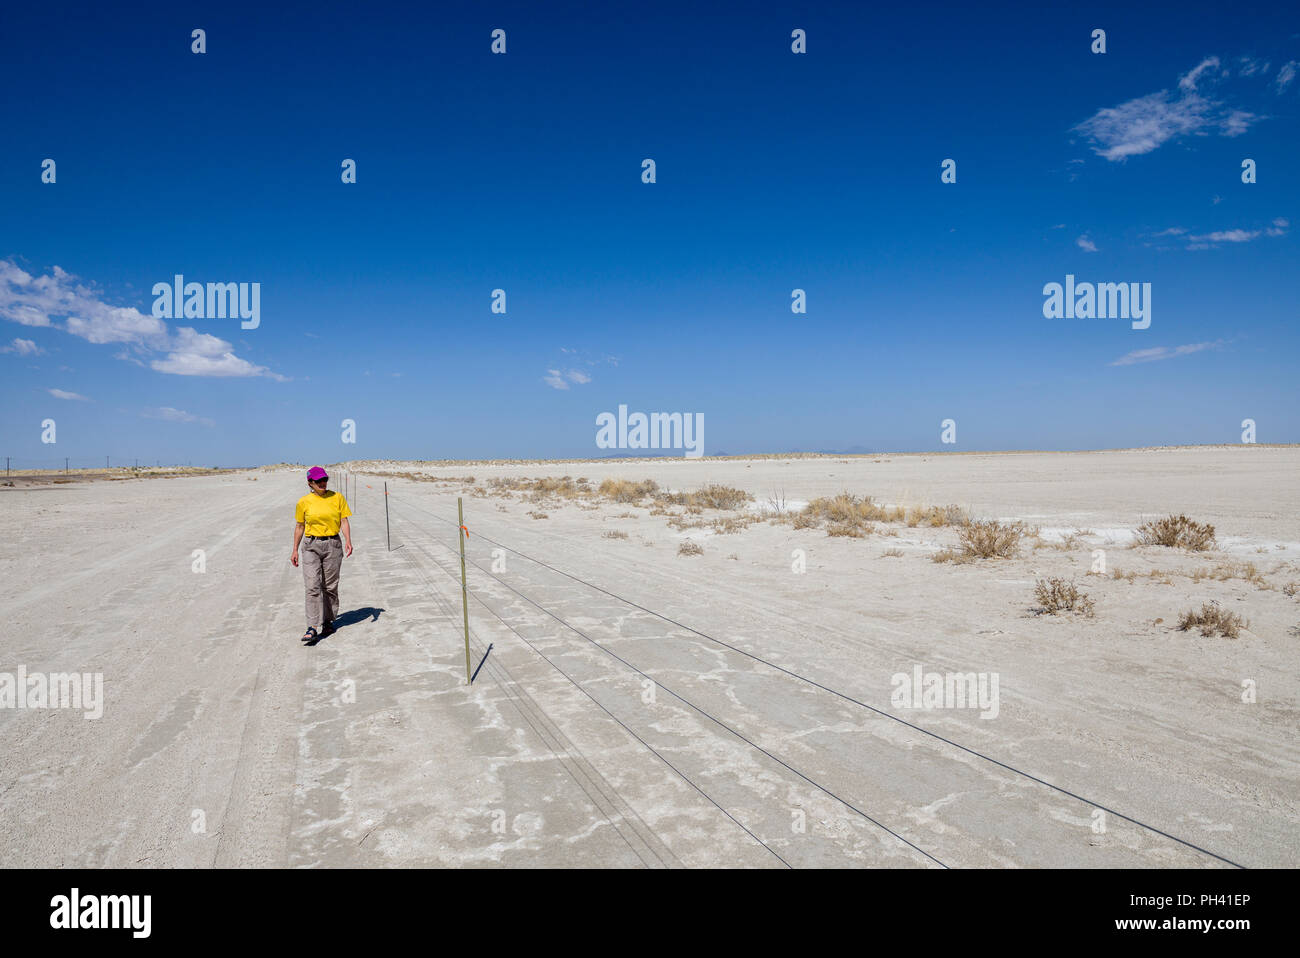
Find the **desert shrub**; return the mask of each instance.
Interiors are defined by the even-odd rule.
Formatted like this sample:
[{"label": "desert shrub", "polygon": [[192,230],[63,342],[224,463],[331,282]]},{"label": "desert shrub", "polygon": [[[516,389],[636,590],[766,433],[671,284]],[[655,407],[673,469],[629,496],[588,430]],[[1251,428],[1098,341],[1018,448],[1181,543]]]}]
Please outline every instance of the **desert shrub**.
[{"label": "desert shrub", "polygon": [[1077,614],[1090,617],[1094,614],[1095,602],[1086,594],[1080,591],[1075,584],[1058,577],[1038,580],[1035,587],[1035,596],[1043,614],[1056,614],[1062,612],[1073,612]]},{"label": "desert shrub", "polygon": [[844,521],[831,523],[827,529],[827,535],[833,537],[842,537],[863,538],[872,531],[872,527],[869,523]]},{"label": "desert shrub", "polygon": [[1211,636],[1217,633],[1225,637],[1237,639],[1242,628],[1248,628],[1249,623],[1238,614],[1225,610],[1215,602],[1203,603],[1201,610],[1190,610],[1182,614],[1177,628],[1181,631],[1187,631],[1196,627],[1203,636]]},{"label": "desert shrub", "polygon": [[908,527],[915,527],[922,524],[931,527],[939,527],[961,525],[970,521],[964,510],[955,505],[939,506],[917,507],[908,512],[906,520]]},{"label": "desert shrub", "polygon": [[882,553],[882,557],[903,557],[904,555],[902,550],[896,548],[892,548]]},{"label": "desert shrub", "polygon": [[613,539],[628,539],[628,535],[626,532],[617,530],[612,530],[604,533],[602,538]]},{"label": "desert shrub", "polygon": [[649,479],[634,483],[628,480],[607,478],[603,480],[598,488],[599,494],[615,501],[625,503],[638,502],[647,497],[655,494],[658,490],[657,483]]},{"label": "desert shrub", "polygon": [[711,483],[694,492],[660,492],[656,494],[656,499],[660,504],[682,506],[693,512],[699,512],[705,509],[735,510],[741,507],[752,499],[751,494],[736,488]]},{"label": "desert shrub", "polygon": [[1192,551],[1204,551],[1216,545],[1215,530],[1214,525],[1197,523],[1185,515],[1179,514],[1145,522],[1137,530],[1137,541],[1144,545],[1157,545],[1175,548],[1182,548]]},{"label": "desert shrub", "polygon": [[960,527],[958,532],[960,549],[964,555],[974,558],[1009,558],[1015,555],[1018,550],[1021,538],[1026,534],[1026,528],[1022,522],[1003,523],[996,520],[971,521]]},{"label": "desert shrub", "polygon": [[696,542],[692,540],[685,540],[679,545],[678,554],[687,556],[703,554],[703,548]]},{"label": "desert shrub", "polygon": [[752,498],[748,492],[732,487],[715,484],[705,486],[695,494],[695,503],[708,508],[733,510],[742,507]]}]

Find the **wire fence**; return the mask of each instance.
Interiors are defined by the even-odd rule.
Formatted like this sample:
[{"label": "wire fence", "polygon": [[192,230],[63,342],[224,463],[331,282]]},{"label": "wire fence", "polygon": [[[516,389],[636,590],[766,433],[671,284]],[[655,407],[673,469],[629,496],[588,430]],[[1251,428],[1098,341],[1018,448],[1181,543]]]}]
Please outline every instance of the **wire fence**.
[{"label": "wire fence", "polygon": [[[476,546],[493,546],[651,616],[681,631],[745,657],[788,678],[835,697],[847,703],[897,723],[966,755],[982,760],[1046,789],[1107,813],[1183,847],[1236,868],[1246,867],[1235,861],[1141,819],[1084,796],[1076,792],[874,706],[798,672],[772,662],[553,565],[476,531]],[[788,763],[600,643],[589,634],[510,583],[470,556],[469,564],[491,580],[632,671],[655,682],[658,687],[723,730],[752,747],[931,862],[945,868],[949,866],[870,814]],[[393,515],[432,542],[454,554],[456,550],[435,533],[416,522],[405,510],[410,509],[431,519],[457,527],[458,539],[464,526],[385,488],[385,501],[402,508]],[[540,656],[539,650],[479,594],[467,588],[469,595]],[[454,580],[458,577],[418,544],[416,550]],[[775,855],[771,846],[723,809],[724,814]],[[547,656],[542,657],[566,678],[585,692],[574,678],[563,672]],[[696,783],[687,779],[689,785],[717,805]],[[415,564],[411,554],[406,554],[407,561]],[[632,733],[648,749],[649,744]],[[628,727],[612,714],[618,724]]]}]

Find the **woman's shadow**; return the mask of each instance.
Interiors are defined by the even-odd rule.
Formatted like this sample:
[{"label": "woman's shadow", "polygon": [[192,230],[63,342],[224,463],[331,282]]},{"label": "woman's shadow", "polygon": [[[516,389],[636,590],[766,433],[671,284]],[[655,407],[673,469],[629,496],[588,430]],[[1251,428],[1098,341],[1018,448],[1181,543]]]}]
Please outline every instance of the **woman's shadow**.
[{"label": "woman's shadow", "polygon": [[379,617],[385,610],[381,608],[369,607],[363,607],[340,614],[332,623],[333,627],[329,632],[318,636],[313,640],[303,644],[307,646],[314,646],[335,633],[342,628],[362,622],[366,620],[377,621]]}]

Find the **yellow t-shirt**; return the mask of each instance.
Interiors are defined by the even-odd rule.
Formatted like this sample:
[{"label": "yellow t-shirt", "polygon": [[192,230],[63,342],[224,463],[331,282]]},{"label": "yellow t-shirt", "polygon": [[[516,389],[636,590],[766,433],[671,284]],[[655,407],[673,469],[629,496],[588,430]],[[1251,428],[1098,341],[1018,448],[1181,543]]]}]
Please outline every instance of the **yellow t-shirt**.
[{"label": "yellow t-shirt", "polygon": [[297,502],[294,521],[305,524],[304,534],[310,536],[332,536],[339,533],[342,519],[352,515],[343,494],[328,489],[323,496],[312,492],[305,495]]}]

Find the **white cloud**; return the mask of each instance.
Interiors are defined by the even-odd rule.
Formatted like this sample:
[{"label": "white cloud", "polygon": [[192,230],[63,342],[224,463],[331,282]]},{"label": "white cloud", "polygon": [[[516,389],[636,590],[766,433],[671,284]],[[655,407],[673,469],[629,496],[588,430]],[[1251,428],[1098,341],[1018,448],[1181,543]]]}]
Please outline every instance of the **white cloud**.
[{"label": "white cloud", "polygon": [[1241,135],[1248,131],[1250,124],[1258,118],[1255,114],[1240,110],[1234,110],[1231,114],[1222,120],[1220,126],[1223,136],[1231,138]]},{"label": "white cloud", "polygon": [[1239,57],[1238,63],[1240,64],[1239,71],[1239,76],[1251,76],[1257,73],[1265,73],[1269,70],[1271,63],[1247,56]]},{"label": "white cloud", "polygon": [[32,356],[44,354],[44,350],[39,347],[34,341],[20,338],[14,338],[10,346],[0,347],[0,353],[15,353],[21,356]]},{"label": "white cloud", "polygon": [[1293,60],[1288,62],[1281,67],[1274,81],[1279,94],[1285,91],[1288,86],[1294,81],[1299,63]]},{"label": "white cloud", "polygon": [[1206,58],[1190,71],[1179,79],[1179,87],[1184,90],[1195,92],[1196,85],[1202,75],[1207,71],[1216,69],[1221,65],[1218,57],[1211,56]]},{"label": "white cloud", "polygon": [[1192,354],[1206,350],[1218,348],[1224,344],[1223,340],[1182,345],[1174,347],[1154,347],[1131,352],[1110,363],[1111,366],[1120,366],[1159,361]]},{"label": "white cloud", "polygon": [[172,422],[184,423],[197,422],[206,426],[212,426],[216,424],[209,418],[199,417],[182,410],[171,407],[158,407],[145,410],[142,414],[145,418],[155,419]]},{"label": "white cloud", "polygon": [[1179,79],[1176,91],[1163,90],[1133,99],[1114,107],[1104,108],[1074,128],[1092,142],[1094,152],[1110,161],[1123,161],[1129,157],[1149,153],[1169,141],[1217,127],[1222,136],[1235,137],[1245,133],[1260,117],[1244,110],[1226,108],[1221,101],[1203,94],[1202,88],[1218,82],[1228,71],[1221,71],[1218,57],[1208,57]]},{"label": "white cloud", "polygon": [[53,388],[48,388],[47,392],[56,398],[64,400],[68,400],[89,401],[88,398],[77,393]]},{"label": "white cloud", "polygon": [[565,380],[560,370],[556,369],[548,369],[548,375],[543,377],[543,381],[552,388],[559,390],[565,390],[569,389],[569,385]]},{"label": "white cloud", "polygon": [[586,384],[591,382],[591,377],[583,372],[576,370],[568,370],[567,375],[572,382],[579,384]]},{"label": "white cloud", "polygon": [[156,371],[177,375],[228,377],[268,376],[279,381],[286,381],[284,377],[274,374],[264,367],[255,365],[234,355],[230,343],[209,334],[199,333],[192,328],[184,327],[178,330],[172,342],[168,344],[169,354],[160,360],[153,360],[149,366]]},{"label": "white cloud", "polygon": [[[234,355],[230,342],[184,327],[173,333],[164,321],[128,306],[114,306],[104,301],[100,293],[56,265],[50,275],[34,277],[9,260],[0,260],[0,318],[29,326],[58,328],[94,344],[122,344],[142,355],[164,353],[163,358],[151,360],[150,367],[159,372],[180,375],[221,376],[264,376],[285,382],[285,378]],[[114,356],[144,365],[126,350],[120,350]]]},{"label": "white cloud", "polygon": [[1085,235],[1080,235],[1076,241],[1077,246],[1087,252],[1097,252],[1097,246]]}]

